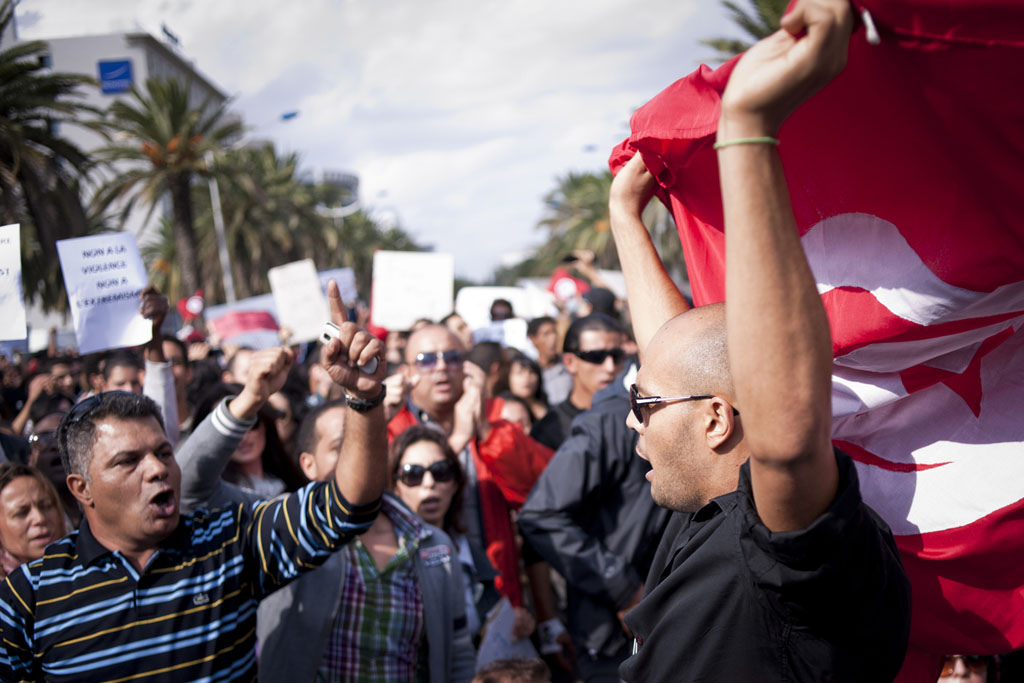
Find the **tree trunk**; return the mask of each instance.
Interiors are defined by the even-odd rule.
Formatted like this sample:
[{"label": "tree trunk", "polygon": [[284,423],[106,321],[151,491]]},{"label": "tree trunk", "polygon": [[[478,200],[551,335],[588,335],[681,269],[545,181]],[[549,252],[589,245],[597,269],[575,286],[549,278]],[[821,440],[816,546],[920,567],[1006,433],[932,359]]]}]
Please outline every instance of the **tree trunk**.
[{"label": "tree trunk", "polygon": [[172,178],[170,186],[176,254],[179,260],[178,267],[180,272],[183,291],[175,294],[180,298],[190,296],[201,286],[202,278],[194,227],[190,188],[191,174],[181,173]]}]

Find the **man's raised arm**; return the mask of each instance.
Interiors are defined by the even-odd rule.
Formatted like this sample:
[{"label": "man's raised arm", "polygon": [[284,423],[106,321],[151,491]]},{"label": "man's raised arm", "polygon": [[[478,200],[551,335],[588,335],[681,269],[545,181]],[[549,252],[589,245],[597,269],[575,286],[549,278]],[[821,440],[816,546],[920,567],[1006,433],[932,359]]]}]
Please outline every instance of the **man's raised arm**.
[{"label": "man's raised arm", "polygon": [[633,330],[642,358],[650,340],[664,323],[687,310],[689,306],[668,274],[658,254],[648,231],[642,220],[642,212],[654,194],[656,181],[646,168],[640,154],[636,153],[628,163],[620,169],[612,184],[609,202],[610,223],[626,285]]},{"label": "man's raised arm", "polygon": [[830,442],[830,385],[832,350],[827,317],[799,239],[782,167],[773,139],[787,116],[844,68],[852,22],[849,0],[801,0],[782,22],[783,29],[753,46],[736,65],[723,96],[717,143],[726,230],[726,320],[730,364],[744,432],[751,454],[751,474],[755,505],[764,524],[774,532],[804,528],[829,507],[836,493],[838,476]]},{"label": "man's raised arm", "polygon": [[[339,335],[324,347],[320,361],[333,381],[344,388],[348,402],[344,438],[335,473],[337,484],[344,498],[353,504],[360,505],[371,503],[379,499],[387,484],[387,457],[388,443],[383,401],[385,391],[383,381],[386,371],[383,344],[366,330],[347,320],[345,307],[341,300],[337,285],[332,281],[328,288],[328,297],[333,323],[339,327]],[[365,372],[374,357],[378,361],[373,373]]]}]

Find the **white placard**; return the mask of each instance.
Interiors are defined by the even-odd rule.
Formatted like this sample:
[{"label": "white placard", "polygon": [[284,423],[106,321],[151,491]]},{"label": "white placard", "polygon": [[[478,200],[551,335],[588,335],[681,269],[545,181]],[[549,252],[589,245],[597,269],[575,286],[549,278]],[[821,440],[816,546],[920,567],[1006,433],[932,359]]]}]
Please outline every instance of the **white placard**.
[{"label": "white placard", "polygon": [[324,323],[330,320],[329,308],[321,286],[319,277],[312,259],[306,259],[269,269],[268,273],[279,324],[292,332],[288,343],[302,343],[319,339]]},{"label": "white placard", "polygon": [[416,320],[423,318],[437,321],[453,311],[454,268],[453,255],[444,253],[379,251],[374,254],[372,293],[372,323],[393,330],[408,330]]},{"label": "white placard", "polygon": [[12,224],[0,227],[0,340],[21,340],[27,338],[26,318],[21,277],[20,224]]},{"label": "white placard", "polygon": [[513,347],[525,353],[529,349],[533,348],[528,339],[527,333],[528,325],[527,321],[521,318],[515,318],[494,322],[489,325],[472,331],[474,344],[484,341],[489,341],[498,343],[505,347]]},{"label": "white placard", "polygon": [[344,303],[350,304],[358,300],[358,294],[353,268],[337,268],[321,271],[318,274],[324,294],[326,297],[327,285],[330,279],[335,280],[339,288],[339,292]]},{"label": "white placard", "polygon": [[139,314],[139,295],[149,282],[133,233],[117,232],[73,239],[61,240],[56,243],[71,310],[79,351],[84,354],[108,349],[135,346],[148,342],[152,337],[152,323]]},{"label": "white placard", "polygon": [[489,311],[494,299],[507,299],[512,305],[515,316],[528,322],[532,318],[548,315],[557,315],[557,309],[554,304],[554,296],[546,290],[534,288],[490,286],[468,286],[460,289],[456,298],[455,310],[473,330],[487,327],[490,323]]}]

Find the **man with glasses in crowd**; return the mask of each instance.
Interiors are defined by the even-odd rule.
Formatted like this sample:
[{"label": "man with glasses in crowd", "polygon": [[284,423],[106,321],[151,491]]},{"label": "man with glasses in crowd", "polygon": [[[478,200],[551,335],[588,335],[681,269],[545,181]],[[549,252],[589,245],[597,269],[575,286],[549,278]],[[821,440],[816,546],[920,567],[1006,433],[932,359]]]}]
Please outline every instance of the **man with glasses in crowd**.
[{"label": "man with glasses in crowd", "polygon": [[775,137],[787,115],[843,68],[853,20],[848,0],[800,0],[782,22],[784,28],[748,50],[733,70],[722,100],[717,146],[726,231],[726,302],[687,310],[658,259],[640,217],[657,184],[638,153],[619,171],[611,191],[610,218],[624,271],[637,340],[645,350],[635,384],[628,425],[638,433],[637,454],[650,462],[651,495],[656,502],[677,512],[667,528],[648,577],[643,599],[624,619],[635,638],[634,655],[619,668],[625,681],[698,680],[891,681],[900,669],[909,635],[910,589],[890,530],[861,500],[854,462],[831,446],[831,343],[828,321],[797,233]]},{"label": "man with glasses in crowd", "polygon": [[[0,659],[0,680],[86,681],[137,678],[150,681],[215,680],[252,680],[256,675],[255,624],[257,600],[318,565],[374,522],[387,477],[386,428],[382,407],[383,347],[372,335],[346,321],[334,286],[330,306],[341,336],[325,347],[322,363],[335,381],[354,397],[361,410],[350,408],[346,420],[347,434],[332,477],[275,501],[179,515],[180,472],[159,411],[151,399],[128,392],[104,393],[80,402],[62,421],[57,436],[71,491],[82,505],[85,518],[77,531],[50,546],[43,558],[15,570],[0,587],[0,634],[5,644],[5,656]],[[227,407],[238,420],[249,420],[285,378],[294,358],[284,349]],[[372,375],[360,370],[375,357],[379,364]]]},{"label": "man with glasses in crowd", "polygon": [[568,436],[573,421],[578,415],[591,408],[594,395],[610,384],[621,369],[624,356],[622,348],[623,335],[621,326],[609,316],[599,313],[593,313],[572,322],[563,341],[563,363],[573,382],[572,389],[567,399],[556,405],[531,428],[531,437],[552,449],[557,449]]},{"label": "man with glasses in crowd", "polygon": [[519,557],[509,513],[520,507],[551,456],[551,451],[531,439],[512,423],[501,420],[492,423],[485,413],[484,372],[471,363],[464,363],[465,352],[459,339],[446,326],[434,324],[422,327],[410,336],[406,348],[404,375],[408,396],[400,410],[388,424],[389,439],[393,439],[408,427],[417,423],[434,425],[444,433],[466,472],[467,486],[463,515],[467,535],[486,549],[488,557],[500,573],[495,585],[516,607],[523,604],[518,577]]}]

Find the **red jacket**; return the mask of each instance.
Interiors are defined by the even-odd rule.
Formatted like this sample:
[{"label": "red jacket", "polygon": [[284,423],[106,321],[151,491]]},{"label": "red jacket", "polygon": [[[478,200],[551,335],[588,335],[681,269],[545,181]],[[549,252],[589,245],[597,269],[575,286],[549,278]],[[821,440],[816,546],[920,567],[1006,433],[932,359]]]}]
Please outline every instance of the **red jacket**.
[{"label": "red jacket", "polygon": [[[487,555],[500,574],[495,581],[496,589],[514,605],[522,605],[522,597],[519,581],[519,555],[510,513],[519,509],[542,472],[553,455],[553,451],[533,440],[515,425],[502,419],[491,422],[491,431],[486,441],[472,440],[469,445],[477,475],[479,504]],[[419,422],[406,405],[388,424],[389,442],[408,427]]]}]

